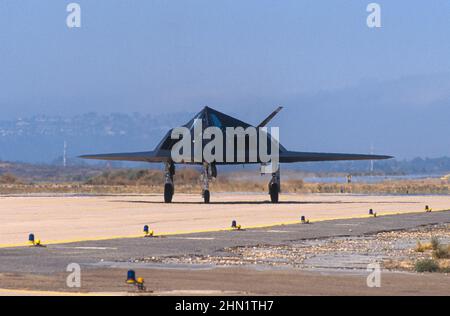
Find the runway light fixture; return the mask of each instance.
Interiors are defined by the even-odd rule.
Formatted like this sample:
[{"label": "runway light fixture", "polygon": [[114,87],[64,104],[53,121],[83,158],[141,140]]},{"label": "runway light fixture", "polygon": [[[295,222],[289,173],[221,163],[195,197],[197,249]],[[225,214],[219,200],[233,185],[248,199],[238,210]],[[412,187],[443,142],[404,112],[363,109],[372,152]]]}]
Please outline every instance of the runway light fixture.
[{"label": "runway light fixture", "polygon": [[309,220],[307,220],[305,216],[301,216],[301,223],[304,224],[309,224]]},{"label": "runway light fixture", "polygon": [[34,234],[32,233],[30,233],[28,237],[28,241],[31,246],[40,247],[45,247],[41,244],[41,240],[40,239],[36,239]]},{"label": "runway light fixture", "polygon": [[138,290],[143,291],[145,290],[144,279],[141,277],[139,277],[136,282],[136,287],[137,285]]},{"label": "runway light fixture", "polygon": [[433,211],[432,210],[429,206],[430,205],[426,205],[425,207],[425,211],[428,213]]},{"label": "runway light fixture", "polygon": [[28,239],[29,243],[33,245],[35,244],[35,237],[33,233],[30,233]]},{"label": "runway light fixture", "polygon": [[153,237],[154,233],[153,230],[150,230],[148,225],[145,225],[143,230],[145,235],[144,237]]},{"label": "runway light fixture", "polygon": [[238,225],[236,220],[233,220],[231,226],[231,228],[238,230],[241,230],[241,225]]},{"label": "runway light fixture", "polygon": [[128,270],[127,275],[126,283],[129,284],[135,284],[136,282],[136,275],[134,270]]}]

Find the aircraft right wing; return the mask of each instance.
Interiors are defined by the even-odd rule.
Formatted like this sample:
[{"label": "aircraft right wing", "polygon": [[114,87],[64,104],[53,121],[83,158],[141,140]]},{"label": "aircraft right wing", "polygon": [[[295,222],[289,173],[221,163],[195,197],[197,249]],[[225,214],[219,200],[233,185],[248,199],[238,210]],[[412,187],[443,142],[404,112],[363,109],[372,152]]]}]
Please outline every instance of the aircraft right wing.
[{"label": "aircraft right wing", "polygon": [[103,160],[118,161],[131,161],[140,162],[138,161],[147,162],[164,162],[170,159],[170,151],[149,151],[147,152],[120,153],[105,154],[85,155],[78,157],[85,159]]},{"label": "aircraft right wing", "polygon": [[301,162],[326,161],[333,161],[356,160],[378,160],[389,159],[393,158],[392,156],[380,155],[354,154],[330,153],[301,152],[289,151],[281,151],[280,154],[280,162],[285,163]]}]

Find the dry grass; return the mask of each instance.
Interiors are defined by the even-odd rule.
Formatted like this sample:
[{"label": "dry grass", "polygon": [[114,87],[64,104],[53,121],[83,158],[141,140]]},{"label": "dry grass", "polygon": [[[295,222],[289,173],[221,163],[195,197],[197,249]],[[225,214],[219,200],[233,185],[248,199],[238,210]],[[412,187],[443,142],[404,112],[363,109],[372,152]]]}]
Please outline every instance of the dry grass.
[{"label": "dry grass", "polygon": [[[377,183],[364,183],[342,184],[333,183],[327,184],[305,183],[303,190],[312,193],[355,193],[364,194],[368,193],[391,194],[449,194],[450,190],[450,185],[445,181],[437,179],[427,179],[423,180],[410,180],[388,181]],[[289,183],[286,183],[288,191],[290,190]]]},{"label": "dry grass", "polygon": [[416,247],[414,251],[421,253],[429,253],[431,258],[427,259],[417,260],[414,266],[414,270],[418,272],[439,272],[437,271],[448,273],[450,270],[450,245],[443,245],[437,237],[433,236],[429,243],[422,244],[419,240]]},{"label": "dry grass", "polygon": [[[85,182],[86,185],[105,186],[154,186],[161,185],[165,176],[162,170],[136,170],[133,169],[129,170],[120,170],[106,171],[96,176],[94,176]],[[176,173],[176,183],[183,186],[186,185],[194,185],[199,184],[200,175],[196,170],[188,169],[183,169]]]},{"label": "dry grass", "polygon": [[388,270],[407,271],[413,271],[415,267],[415,265],[413,261],[409,260],[394,260],[390,259],[383,262],[383,267]]},{"label": "dry grass", "polygon": [[433,250],[433,258],[436,259],[450,259],[450,245],[444,246],[446,245],[442,245],[437,248],[438,249]]},{"label": "dry grass", "polygon": [[431,244],[432,243],[426,243],[424,244],[419,241],[418,241],[416,246],[415,251],[420,253],[424,253],[424,252],[432,250],[433,248]]},{"label": "dry grass", "polygon": [[[163,189],[164,173],[160,170],[119,169],[103,172],[89,177],[87,181],[59,182],[42,182],[28,183],[10,174],[0,175],[0,194],[41,193],[70,193],[99,194],[134,193],[138,194],[161,193]],[[281,190],[285,193],[326,193],[387,194],[449,194],[450,186],[448,182],[438,179],[410,180],[387,181],[380,183],[354,183],[350,184],[334,183],[307,183],[300,179],[288,177],[282,180]],[[224,173],[210,183],[211,190],[215,192],[268,192],[268,177],[255,177],[255,174],[235,173]],[[176,186],[176,192],[185,193],[199,193],[201,189],[200,172],[194,169],[179,169],[174,178]]]},{"label": "dry grass", "polygon": [[0,184],[5,185],[11,184],[13,185],[24,184],[22,183],[24,182],[14,175],[9,173],[4,174],[0,175]]}]

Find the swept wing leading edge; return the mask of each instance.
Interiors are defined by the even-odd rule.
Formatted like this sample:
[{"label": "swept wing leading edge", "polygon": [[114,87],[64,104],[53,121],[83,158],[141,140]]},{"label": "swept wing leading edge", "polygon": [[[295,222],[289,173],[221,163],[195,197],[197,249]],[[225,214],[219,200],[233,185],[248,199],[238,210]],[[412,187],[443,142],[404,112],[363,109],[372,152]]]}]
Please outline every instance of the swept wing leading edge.
[{"label": "swept wing leading edge", "polygon": [[299,162],[327,161],[357,160],[376,160],[389,159],[394,157],[383,155],[377,155],[355,154],[327,153],[303,152],[289,151],[280,152],[280,162],[288,163]]},{"label": "swept wing leading edge", "polygon": [[146,152],[121,153],[104,154],[88,155],[80,156],[80,158],[89,159],[101,160],[120,161],[126,161],[149,162],[162,162],[166,161],[170,159],[170,152],[162,151],[150,151]]}]

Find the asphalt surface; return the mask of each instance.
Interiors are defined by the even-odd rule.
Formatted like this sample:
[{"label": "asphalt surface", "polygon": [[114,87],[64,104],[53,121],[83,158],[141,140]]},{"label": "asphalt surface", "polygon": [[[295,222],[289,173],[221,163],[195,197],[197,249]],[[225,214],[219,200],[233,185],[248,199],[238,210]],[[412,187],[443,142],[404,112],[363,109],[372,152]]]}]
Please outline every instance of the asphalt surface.
[{"label": "asphalt surface", "polygon": [[24,247],[0,249],[0,273],[26,273],[51,274],[65,271],[68,263],[79,263],[83,269],[105,267],[125,267],[132,264],[134,258],[140,258],[189,255],[230,255],[223,248],[242,246],[273,245],[289,245],[301,240],[334,237],[367,235],[385,231],[402,230],[428,225],[450,222],[450,211],[427,213],[415,213],[353,219],[326,221],[308,224],[297,224],[269,227],[271,228],[244,230],[209,232],[164,237],[115,239],[99,241],[89,241],[40,247]]}]

